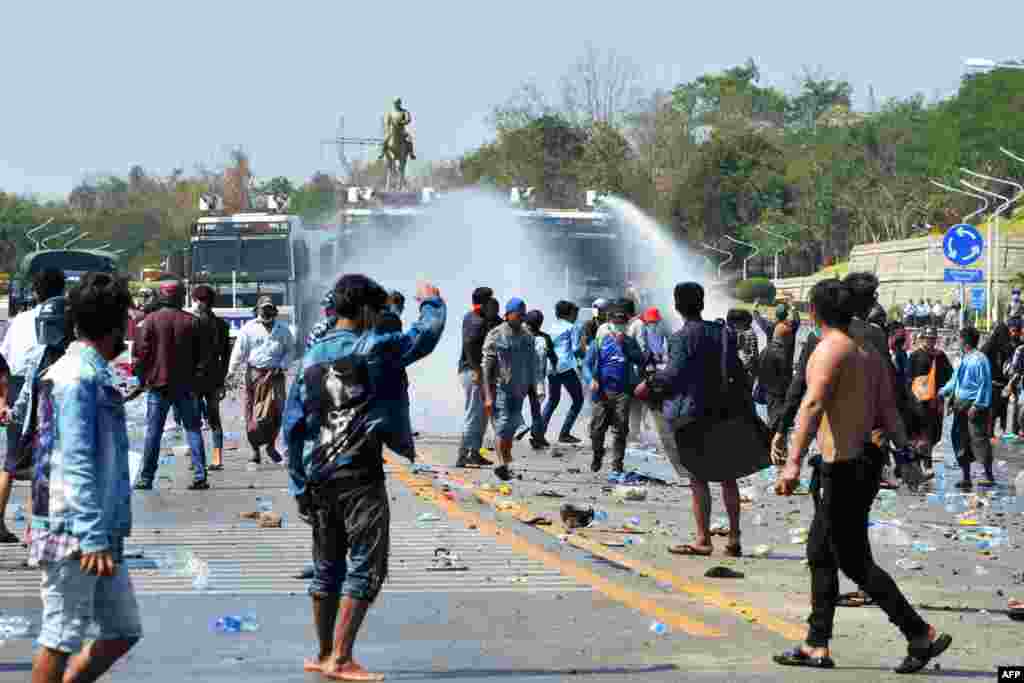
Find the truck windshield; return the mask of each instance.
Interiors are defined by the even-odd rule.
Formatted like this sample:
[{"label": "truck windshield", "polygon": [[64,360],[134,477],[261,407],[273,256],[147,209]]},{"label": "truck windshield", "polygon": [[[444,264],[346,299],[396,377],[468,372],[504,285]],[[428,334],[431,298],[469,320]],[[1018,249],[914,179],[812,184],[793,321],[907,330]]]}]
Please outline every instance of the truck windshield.
[{"label": "truck windshield", "polygon": [[243,238],[241,248],[241,265],[240,270],[255,274],[276,272],[291,273],[291,263],[288,237],[281,238]]},{"label": "truck windshield", "polygon": [[220,274],[229,273],[234,270],[238,270],[238,240],[205,240],[194,242],[192,246],[192,269],[196,272],[207,272],[213,274]]}]

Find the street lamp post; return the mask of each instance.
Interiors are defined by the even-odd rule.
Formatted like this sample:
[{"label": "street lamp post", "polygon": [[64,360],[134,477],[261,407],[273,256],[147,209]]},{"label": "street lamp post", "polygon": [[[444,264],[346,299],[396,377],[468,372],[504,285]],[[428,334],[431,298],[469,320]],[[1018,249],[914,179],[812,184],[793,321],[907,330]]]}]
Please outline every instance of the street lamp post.
[{"label": "street lamp post", "polygon": [[728,257],[717,265],[717,272],[716,281],[721,281],[721,272],[723,267],[734,259],[733,253],[712,246],[706,243],[702,243],[702,246],[706,249],[726,255]]},{"label": "street lamp post", "polygon": [[999,194],[988,191],[978,187],[961,179],[961,184],[1003,203],[997,208],[989,222],[989,238],[990,242],[989,261],[990,272],[989,277],[988,310],[990,327],[998,316],[994,286],[997,282],[994,270],[999,261],[993,257],[999,237],[999,221],[1002,214],[1008,211],[1011,205],[1019,200],[1024,193],[1024,186],[1012,181],[993,177],[978,173],[961,167],[962,172],[981,179],[1014,187],[1016,191],[1013,197],[1008,199]]},{"label": "street lamp post", "polygon": [[[979,200],[983,203],[977,210],[965,216],[961,220],[962,223],[969,224],[974,218],[983,214],[987,209],[990,203],[988,197],[949,186],[933,179],[929,181],[934,185],[949,192],[965,195]],[[961,281],[960,286],[960,329],[964,327],[966,312],[966,305],[965,286]],[[990,243],[985,246],[991,255],[991,245]]]},{"label": "street lamp post", "polygon": [[746,280],[748,275],[747,263],[760,252],[755,245],[743,242],[728,235],[725,235],[725,238],[737,244],[753,249],[753,251],[748,257],[744,258],[742,267],[743,271],[743,279]]},{"label": "street lamp post", "polygon": [[[770,235],[783,240],[787,243],[787,247],[792,244],[792,240],[785,236],[771,231],[758,224],[756,228]],[[780,249],[775,251],[774,256],[774,280],[779,280],[779,254],[784,250]]]}]

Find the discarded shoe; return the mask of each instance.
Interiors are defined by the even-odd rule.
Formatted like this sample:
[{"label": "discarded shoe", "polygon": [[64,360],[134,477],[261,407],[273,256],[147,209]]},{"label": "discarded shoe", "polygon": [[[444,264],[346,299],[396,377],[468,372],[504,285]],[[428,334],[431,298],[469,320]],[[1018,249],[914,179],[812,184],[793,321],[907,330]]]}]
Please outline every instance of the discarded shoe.
[{"label": "discarded shoe", "polygon": [[567,503],[562,505],[560,512],[561,518],[566,527],[572,529],[586,527],[593,521],[594,516],[594,512],[592,508],[584,509]]}]

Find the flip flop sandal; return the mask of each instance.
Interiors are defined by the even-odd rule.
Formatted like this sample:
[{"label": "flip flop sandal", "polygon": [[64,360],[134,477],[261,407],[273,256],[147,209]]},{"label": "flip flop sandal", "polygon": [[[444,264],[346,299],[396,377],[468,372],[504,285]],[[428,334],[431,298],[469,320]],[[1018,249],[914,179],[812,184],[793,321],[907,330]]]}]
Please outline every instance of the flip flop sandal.
[{"label": "flip flop sandal", "polygon": [[207,471],[221,471],[224,469],[223,464],[218,464],[220,465],[211,465],[207,467]]},{"label": "flip flop sandal", "polygon": [[427,567],[427,571],[464,571],[468,570],[468,566],[460,563],[457,555],[444,548],[437,548],[431,566]]},{"label": "flip flop sandal", "polygon": [[907,655],[898,667],[893,670],[897,673],[904,674],[914,673],[926,667],[929,661],[940,656],[952,644],[952,637],[948,634],[941,634],[924,648],[909,647]]},{"label": "flip flop sandal", "polygon": [[676,546],[671,546],[668,548],[668,552],[675,555],[709,557],[713,553],[713,549],[704,550],[691,544],[684,544]]},{"label": "flip flop sandal", "polygon": [[793,648],[795,649],[773,656],[773,661],[779,665],[788,666],[795,666],[826,669],[834,668],[835,664],[831,657],[811,657],[798,648]]},{"label": "flip flop sandal", "polygon": [[0,534],[0,544],[15,544],[20,542],[20,538],[9,530],[5,530],[3,534]]},{"label": "flip flop sandal", "polygon": [[1008,608],[1007,612],[1010,619],[1017,621],[1024,621],[1024,607],[1017,607],[1015,608]]},{"label": "flip flop sandal", "polygon": [[853,592],[839,595],[836,602],[837,607],[857,608],[860,607],[873,606],[875,603],[871,597],[858,592]]}]

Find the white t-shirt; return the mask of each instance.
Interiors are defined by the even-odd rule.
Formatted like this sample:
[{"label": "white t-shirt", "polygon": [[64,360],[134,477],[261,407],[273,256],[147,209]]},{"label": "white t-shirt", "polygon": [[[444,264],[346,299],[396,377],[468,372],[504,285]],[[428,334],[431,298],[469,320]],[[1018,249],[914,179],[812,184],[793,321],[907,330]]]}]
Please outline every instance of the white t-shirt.
[{"label": "white t-shirt", "polygon": [[5,336],[0,344],[0,353],[6,361],[13,376],[23,376],[26,370],[29,353],[38,343],[36,335],[36,321],[41,306],[37,306],[16,315],[9,325]]}]

